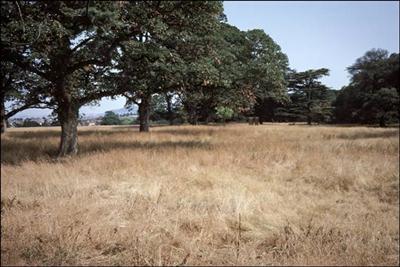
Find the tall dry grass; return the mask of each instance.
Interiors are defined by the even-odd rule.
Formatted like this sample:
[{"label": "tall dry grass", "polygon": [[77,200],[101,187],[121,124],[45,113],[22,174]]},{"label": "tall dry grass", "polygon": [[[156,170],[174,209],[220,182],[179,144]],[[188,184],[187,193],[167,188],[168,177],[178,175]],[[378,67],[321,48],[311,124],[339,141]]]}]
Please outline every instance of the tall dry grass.
[{"label": "tall dry grass", "polygon": [[80,152],[77,157],[54,161],[58,141],[59,129],[12,129],[1,138],[1,265],[258,265],[399,265],[399,130],[358,127],[312,127],[275,124],[258,126],[241,125],[160,127],[147,134],[141,134],[128,127],[83,127],[79,129]]}]

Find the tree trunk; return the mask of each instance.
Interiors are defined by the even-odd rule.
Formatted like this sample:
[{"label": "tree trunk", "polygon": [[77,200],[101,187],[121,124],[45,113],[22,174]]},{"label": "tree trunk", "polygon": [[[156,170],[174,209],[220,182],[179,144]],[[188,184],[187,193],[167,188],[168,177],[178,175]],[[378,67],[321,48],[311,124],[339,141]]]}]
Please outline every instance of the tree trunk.
[{"label": "tree trunk", "polygon": [[188,116],[188,122],[193,125],[197,125],[197,114],[195,105],[194,105],[190,103],[186,103],[185,106],[186,111]]},{"label": "tree trunk", "polygon": [[209,114],[208,113],[205,119],[205,124],[208,125],[210,123],[211,119],[211,115]]},{"label": "tree trunk", "polygon": [[189,115],[189,123],[193,125],[197,125],[198,123],[198,118],[197,114],[195,110],[191,110],[190,114]]},{"label": "tree trunk", "polygon": [[77,154],[78,150],[78,139],[77,130],[79,109],[79,105],[74,105],[70,103],[63,103],[63,105],[60,105],[58,112],[58,118],[61,125],[61,139],[59,148],[58,157],[63,157],[69,155],[73,155]]},{"label": "tree trunk", "polygon": [[312,120],[311,116],[307,116],[307,124],[310,125],[312,124]]},{"label": "tree trunk", "polygon": [[5,133],[6,131],[7,126],[7,122],[5,118],[1,119],[1,133]]},{"label": "tree trunk", "polygon": [[311,100],[311,92],[310,90],[308,96],[307,111],[307,124],[310,125],[312,124],[312,114],[311,116],[312,108],[312,103],[310,102]]},{"label": "tree trunk", "polygon": [[6,130],[7,125],[6,122],[7,124],[5,113],[5,107],[4,100],[2,100],[1,105],[0,115],[1,123],[1,133],[4,133]]},{"label": "tree trunk", "polygon": [[139,105],[139,111],[138,109],[139,115],[139,121],[140,125],[139,130],[141,132],[149,132],[149,123],[150,111],[151,95],[147,96],[142,97],[141,102]]},{"label": "tree trunk", "polygon": [[167,108],[169,124],[172,125],[173,125],[173,121],[174,117],[173,119],[172,103],[172,95],[171,95],[167,93],[165,95],[167,104]]},{"label": "tree trunk", "polygon": [[379,122],[380,127],[386,127],[385,116],[384,115],[380,117]]}]

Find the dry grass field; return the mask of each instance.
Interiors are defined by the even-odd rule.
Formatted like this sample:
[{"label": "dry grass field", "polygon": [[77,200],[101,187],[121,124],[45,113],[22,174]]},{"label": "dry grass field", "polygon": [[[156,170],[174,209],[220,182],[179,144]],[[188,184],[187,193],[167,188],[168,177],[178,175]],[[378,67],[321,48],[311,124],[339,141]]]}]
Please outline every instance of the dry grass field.
[{"label": "dry grass field", "polygon": [[240,123],[224,126],[196,126],[156,127],[144,135],[129,127],[80,127],[79,132],[80,151],[78,157],[54,160],[59,138],[59,128],[11,129],[1,137],[1,265],[399,265],[399,130],[395,128],[340,127],[275,124],[251,126]]}]

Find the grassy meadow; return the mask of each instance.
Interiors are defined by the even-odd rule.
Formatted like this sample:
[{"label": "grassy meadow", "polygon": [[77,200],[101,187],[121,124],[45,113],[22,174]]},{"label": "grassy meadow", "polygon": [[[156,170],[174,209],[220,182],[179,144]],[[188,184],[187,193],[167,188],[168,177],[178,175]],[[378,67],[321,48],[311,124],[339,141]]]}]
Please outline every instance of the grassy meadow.
[{"label": "grassy meadow", "polygon": [[272,124],[253,126],[242,124],[228,124],[224,126],[165,126],[152,128],[150,133],[139,133],[137,129],[125,126],[79,127],[79,155],[73,158],[55,159],[59,138],[59,128],[27,128],[9,129],[1,138],[1,265],[399,265],[399,128],[319,126]]}]

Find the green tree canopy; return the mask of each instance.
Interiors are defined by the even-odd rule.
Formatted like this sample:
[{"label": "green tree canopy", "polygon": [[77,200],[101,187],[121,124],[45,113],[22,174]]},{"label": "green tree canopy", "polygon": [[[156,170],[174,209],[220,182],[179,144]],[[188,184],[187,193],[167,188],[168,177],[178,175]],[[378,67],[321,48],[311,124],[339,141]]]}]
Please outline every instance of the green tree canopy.
[{"label": "green tree canopy", "polygon": [[104,117],[102,119],[101,124],[104,125],[120,125],[121,123],[121,121],[118,115],[111,111],[106,111]]},{"label": "green tree canopy", "polygon": [[400,75],[399,66],[400,63],[399,54],[395,53],[390,55],[386,50],[378,49],[373,49],[366,52],[365,55],[356,60],[354,64],[348,68],[351,78],[350,84],[341,90],[335,102],[335,117],[337,122],[343,122],[348,123],[352,122],[365,123],[378,123],[384,127],[388,121],[394,122],[398,121],[399,96],[400,90],[399,79]]},{"label": "green tree canopy", "polygon": [[261,123],[269,118],[273,117],[274,109],[275,108],[288,101],[286,74],[288,70],[288,58],[281,50],[280,46],[268,35],[262,30],[251,30],[246,33],[246,37],[249,42],[249,49],[250,59],[246,70],[245,83],[251,90],[254,97],[253,100],[254,108],[251,106],[253,113],[259,117]]},{"label": "green tree canopy", "polygon": [[1,133],[5,132],[6,124],[7,126],[6,120],[21,111],[31,107],[42,108],[42,103],[46,101],[43,97],[43,93],[48,86],[43,79],[42,79],[37,75],[24,70],[12,63],[4,61],[1,62],[0,77],[1,81],[0,102],[1,108],[0,112],[1,118]]},{"label": "green tree canopy", "polygon": [[[191,51],[192,55],[207,53],[208,37],[218,25],[218,20],[222,11],[222,3],[218,1],[214,2],[170,2],[149,2],[144,4],[143,12],[147,13],[142,23],[142,33],[134,40],[129,40],[122,43],[121,52],[118,58],[116,67],[120,72],[110,75],[118,89],[123,91],[128,100],[127,104],[137,104],[139,108],[140,131],[149,131],[148,122],[150,114],[151,98],[153,94],[162,94],[179,91],[183,88],[185,77],[188,73],[188,69],[186,60],[189,52],[187,48],[196,46],[196,51]],[[157,12],[163,16],[153,16],[153,12]],[[199,59],[195,64],[203,65]]]},{"label": "green tree canopy", "polygon": [[[78,153],[77,134],[78,112],[81,106],[99,99],[104,96],[114,96],[135,89],[145,81],[145,88],[158,88],[164,79],[163,71],[170,71],[163,61],[169,60],[174,53],[171,49],[185,39],[190,40],[192,34],[190,29],[211,30],[213,25],[211,18],[218,19],[222,9],[222,2],[200,2],[178,1],[171,2],[153,1],[149,2],[139,1],[20,1],[16,2],[2,2],[1,9],[2,17],[1,46],[2,60],[9,62],[30,73],[37,75],[48,83],[44,93],[46,104],[56,110],[62,129],[59,156]],[[136,81],[135,86],[111,86],[107,83],[118,63],[118,57],[125,56],[123,48],[130,52],[130,64],[140,67],[136,74],[145,73],[150,75],[144,79],[136,79],[131,75],[130,79]]]},{"label": "green tree canopy", "polygon": [[306,120],[309,125],[314,121],[325,121],[331,114],[331,96],[329,88],[320,82],[319,79],[329,74],[329,69],[324,68],[313,70],[313,69],[302,72],[291,71],[288,76],[288,91],[290,99],[290,103],[283,108],[279,108],[280,115],[291,119],[292,120]]},{"label": "green tree canopy", "polygon": [[96,81],[110,64],[120,42],[130,38],[140,31],[140,25],[136,24],[131,10],[135,8],[135,3],[130,3],[103,1],[20,1],[2,4],[2,27],[1,44],[3,59],[16,65],[24,70],[37,75],[49,84],[44,93],[48,107],[55,107],[62,129],[59,156],[77,153],[77,133],[78,111],[81,106],[96,100],[102,97],[116,94],[116,92],[97,86]]},{"label": "green tree canopy", "polygon": [[223,123],[225,123],[225,121],[232,118],[234,114],[234,110],[228,107],[220,106],[216,108],[216,114],[221,120],[222,118]]}]

